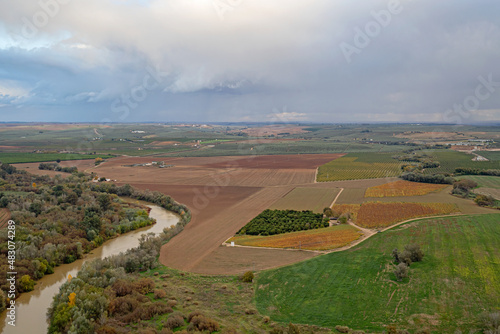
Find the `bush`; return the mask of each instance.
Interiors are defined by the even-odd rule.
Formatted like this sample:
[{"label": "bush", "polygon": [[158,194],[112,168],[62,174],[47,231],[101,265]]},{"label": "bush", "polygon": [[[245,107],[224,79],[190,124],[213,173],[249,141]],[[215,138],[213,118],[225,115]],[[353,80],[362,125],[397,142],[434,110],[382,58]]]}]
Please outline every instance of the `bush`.
[{"label": "bush", "polygon": [[174,329],[178,327],[182,326],[185,324],[184,319],[183,317],[177,314],[174,314],[170,315],[166,322],[165,326],[169,329]]},{"label": "bush", "polygon": [[199,331],[205,331],[214,332],[219,330],[220,329],[219,325],[215,320],[208,318],[203,315],[199,314],[192,317],[188,329],[195,329]]},{"label": "bush", "polygon": [[248,271],[244,273],[240,278],[241,281],[249,283],[253,281],[254,277],[254,275],[252,271]]},{"label": "bush", "polygon": [[169,300],[167,303],[168,306],[172,308],[176,306],[177,305],[177,301],[175,300]]},{"label": "bush", "polygon": [[346,326],[342,326],[339,325],[335,326],[335,328],[338,332],[343,333],[348,333],[350,330],[350,328]]},{"label": "bush", "polygon": [[408,267],[406,263],[402,262],[397,265],[395,270],[394,273],[395,274],[398,281],[402,281],[402,279],[408,277]]},{"label": "bush", "polygon": [[165,298],[167,294],[165,290],[161,289],[155,289],[154,292],[154,298],[156,299],[160,299]]},{"label": "bush", "polygon": [[495,200],[492,196],[488,195],[482,195],[480,194],[475,197],[474,202],[480,206],[493,206],[495,202]]},{"label": "bush", "polygon": [[423,260],[424,254],[419,245],[415,244],[408,244],[402,252],[399,252],[398,249],[394,249],[392,253],[392,257],[393,256],[396,263],[397,264],[401,263],[405,263],[408,266],[410,266],[412,262],[419,262]]}]

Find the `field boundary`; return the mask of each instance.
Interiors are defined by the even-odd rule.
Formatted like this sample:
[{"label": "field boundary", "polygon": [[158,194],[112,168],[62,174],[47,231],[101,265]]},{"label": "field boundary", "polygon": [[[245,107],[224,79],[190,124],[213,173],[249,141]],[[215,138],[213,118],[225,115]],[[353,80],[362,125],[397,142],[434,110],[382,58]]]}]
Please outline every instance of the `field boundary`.
[{"label": "field boundary", "polygon": [[384,232],[388,230],[406,223],[414,222],[415,221],[428,219],[439,218],[462,216],[467,216],[484,215],[482,214],[468,214],[458,213],[460,214],[443,215],[424,217],[413,218],[408,220],[403,221],[382,229],[369,229],[361,227],[351,222],[348,224],[360,230],[363,234],[361,237],[355,240],[348,245],[342,247],[324,251],[310,250],[305,249],[285,248],[262,247],[250,246],[236,245],[232,246],[226,242],[233,237],[231,237],[225,240],[221,245],[225,247],[237,247],[255,249],[269,249],[273,250],[294,251],[301,251],[312,252],[321,255],[348,250],[368,239],[374,235]]},{"label": "field boundary", "polygon": [[333,201],[330,205],[330,208],[332,208],[335,204],[337,200],[341,194],[343,192],[344,188],[340,188],[340,189],[339,193],[338,193]]}]

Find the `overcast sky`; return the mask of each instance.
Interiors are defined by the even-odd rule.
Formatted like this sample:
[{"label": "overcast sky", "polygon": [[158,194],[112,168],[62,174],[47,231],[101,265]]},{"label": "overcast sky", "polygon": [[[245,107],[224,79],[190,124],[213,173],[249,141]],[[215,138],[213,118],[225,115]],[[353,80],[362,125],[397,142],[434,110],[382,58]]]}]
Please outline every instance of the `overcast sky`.
[{"label": "overcast sky", "polygon": [[353,0],[69,0],[0,0],[0,121],[93,121],[97,122],[172,121],[247,121],[378,122],[382,121],[466,123],[500,121],[500,2],[496,0],[403,0],[399,1]]}]

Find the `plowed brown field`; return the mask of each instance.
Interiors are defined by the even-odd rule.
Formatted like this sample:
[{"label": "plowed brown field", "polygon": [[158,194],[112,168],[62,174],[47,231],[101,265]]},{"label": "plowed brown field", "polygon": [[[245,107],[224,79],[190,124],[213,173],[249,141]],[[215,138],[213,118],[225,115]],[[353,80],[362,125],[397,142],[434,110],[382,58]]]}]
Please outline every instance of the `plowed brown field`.
[{"label": "plowed brown field", "polygon": [[[290,191],[297,185],[308,185],[315,186],[314,180],[316,167],[343,155],[341,154],[322,154],[316,155],[247,156],[209,157],[163,157],[155,156],[114,158],[91,170],[99,175],[118,181],[117,185],[128,183],[138,188],[159,191],[188,206],[193,214],[192,220],[179,235],[174,238],[161,249],[160,261],[166,265],[178,269],[211,274],[234,274],[250,269],[249,264],[262,268],[269,268],[296,262],[314,256],[312,252],[269,252],[270,256],[260,257],[262,250],[239,250],[235,252],[218,248],[224,241],[231,237],[250,220]],[[170,168],[159,168],[155,166],[129,166],[153,161],[163,161]],[[225,257],[222,262],[218,261],[221,256]]]}]

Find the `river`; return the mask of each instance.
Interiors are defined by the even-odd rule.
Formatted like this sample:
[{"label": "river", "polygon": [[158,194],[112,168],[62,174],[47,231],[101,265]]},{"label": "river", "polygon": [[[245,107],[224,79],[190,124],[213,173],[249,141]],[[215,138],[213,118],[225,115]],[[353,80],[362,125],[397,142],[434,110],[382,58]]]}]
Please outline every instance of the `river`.
[{"label": "river", "polygon": [[6,310],[0,315],[2,320],[0,326],[1,332],[7,334],[31,334],[46,333],[48,326],[46,314],[54,296],[58,293],[60,287],[67,279],[68,275],[75,277],[77,273],[86,261],[98,258],[104,258],[122,252],[139,245],[139,239],[142,234],[153,232],[158,233],[162,232],[164,228],[175,224],[180,220],[177,215],[158,206],[147,204],[147,206],[151,208],[150,217],[155,218],[157,222],[156,224],[133,231],[106,242],[101,246],[85,256],[85,257],[70,264],[66,264],[56,267],[53,274],[45,276],[37,282],[33,291],[21,294],[16,300],[16,326],[7,325]]}]

